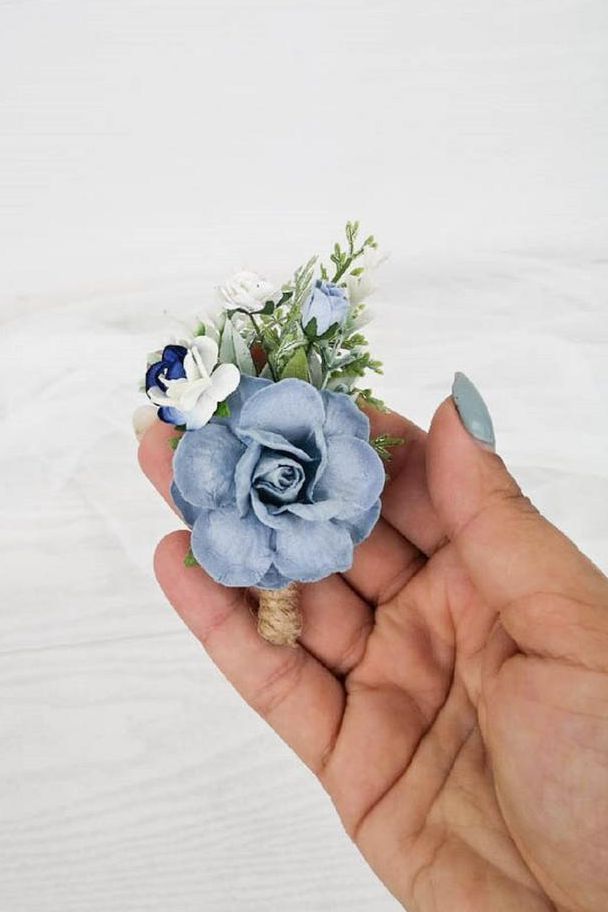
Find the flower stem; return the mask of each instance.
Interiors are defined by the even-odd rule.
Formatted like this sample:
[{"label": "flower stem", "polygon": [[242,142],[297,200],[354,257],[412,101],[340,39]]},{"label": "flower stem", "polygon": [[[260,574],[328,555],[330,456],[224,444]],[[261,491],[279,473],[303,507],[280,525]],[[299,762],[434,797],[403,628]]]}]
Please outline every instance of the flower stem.
[{"label": "flower stem", "polygon": [[352,264],[358,257],[362,255],[365,249],[365,245],[357,251],[352,253],[336,271],[331,281],[334,285],[338,282],[348,270]]},{"label": "flower stem", "polygon": [[274,381],[278,379],[275,372],[268,353],[264,344],[262,331],[253,313],[245,308],[234,308],[231,313],[239,312],[247,316],[251,322],[254,329],[256,340],[266,355],[267,362]]},{"label": "flower stem", "polygon": [[274,645],[295,647],[302,630],[302,618],[299,606],[299,587],[297,583],[291,581],[285,588],[277,590],[259,590],[258,619],[258,633],[266,640]]}]

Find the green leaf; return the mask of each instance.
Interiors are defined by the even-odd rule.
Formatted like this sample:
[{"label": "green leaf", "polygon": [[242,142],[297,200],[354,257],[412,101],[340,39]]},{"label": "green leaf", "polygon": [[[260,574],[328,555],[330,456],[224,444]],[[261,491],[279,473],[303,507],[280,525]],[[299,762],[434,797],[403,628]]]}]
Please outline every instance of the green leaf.
[{"label": "green leaf", "polygon": [[315,387],[320,389],[323,384],[323,370],[319,354],[312,346],[308,354],[308,364],[310,381]]},{"label": "green leaf", "polygon": [[300,347],[291,357],[283,369],[281,375],[281,379],[294,378],[309,382],[310,380],[307,358],[304,347]]},{"label": "green leaf", "polygon": [[328,328],[322,335],[317,338],[324,341],[332,339],[340,328],[340,324],[337,322],[331,324]]},{"label": "green leaf", "polygon": [[224,401],[219,403],[213,417],[221,418],[226,417],[230,417],[231,413],[230,407],[226,401]]},{"label": "green leaf", "polygon": [[235,363],[236,359],[233,341],[232,324],[229,318],[227,317],[222,331],[219,349],[219,361],[222,363]]},{"label": "green leaf", "polygon": [[206,327],[204,323],[200,321],[194,333],[195,337],[203,336],[206,335]]},{"label": "green leaf", "polygon": [[233,343],[235,354],[236,363],[241,373],[250,376],[256,376],[256,369],[248,347],[240,334],[233,328]]},{"label": "green leaf", "polygon": [[394,448],[402,445],[406,442],[405,438],[399,437],[394,437],[384,434],[373,438],[370,442],[380,457],[385,462],[389,462],[392,456],[391,450]]},{"label": "green leaf", "polygon": [[192,550],[190,548],[184,558],[183,563],[185,567],[192,567],[199,566],[198,562],[194,556]]},{"label": "green leaf", "polygon": [[293,289],[287,289],[282,292],[281,299],[277,302],[276,307],[278,308],[285,304],[286,302],[290,300],[293,295]]},{"label": "green leaf", "polygon": [[303,327],[306,335],[310,340],[315,340],[317,337],[317,321],[315,316]]},{"label": "green leaf", "polygon": [[172,450],[175,451],[183,435],[179,434],[181,435],[170,437],[169,440],[169,445]]},{"label": "green leaf", "polygon": [[389,410],[385,404],[381,399],[374,397],[371,389],[364,389],[362,390],[354,390],[357,394],[357,402],[361,401],[365,404],[367,404],[379,411],[386,414]]},{"label": "green leaf", "polygon": [[360,333],[355,333],[343,341],[342,346],[345,350],[350,350],[356,347],[367,346],[368,343],[365,337]]},{"label": "green leaf", "polygon": [[227,318],[223,329],[219,353],[219,359],[221,363],[233,363],[238,367],[241,373],[251,376],[256,376],[256,371],[248,347],[238,331],[235,328],[230,318]]}]

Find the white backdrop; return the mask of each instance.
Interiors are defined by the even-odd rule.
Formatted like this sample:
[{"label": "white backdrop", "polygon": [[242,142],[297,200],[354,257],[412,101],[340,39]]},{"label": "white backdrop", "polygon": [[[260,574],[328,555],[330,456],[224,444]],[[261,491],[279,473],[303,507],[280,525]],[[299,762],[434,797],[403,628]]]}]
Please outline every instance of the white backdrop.
[{"label": "white backdrop", "polygon": [[494,415],[500,452],[540,508],[608,571],[608,174],[608,8],[602,0],[374,0],[268,0],[256,4],[233,0],[1,0],[0,5],[0,446],[2,603],[0,607],[0,911],[5,912],[275,912],[393,910],[397,908],[342,833],[327,799],[287,749],[240,702],[174,617],[151,577],[154,543],[177,523],[137,471],[130,421],[145,353],[160,344],[174,320],[202,310],[227,270],[244,265],[278,275],[329,244],[348,217],[360,217],[392,253],[375,304],[374,347],[387,362],[379,393],[424,426],[449,388],[454,369],[464,370],[478,383]]}]

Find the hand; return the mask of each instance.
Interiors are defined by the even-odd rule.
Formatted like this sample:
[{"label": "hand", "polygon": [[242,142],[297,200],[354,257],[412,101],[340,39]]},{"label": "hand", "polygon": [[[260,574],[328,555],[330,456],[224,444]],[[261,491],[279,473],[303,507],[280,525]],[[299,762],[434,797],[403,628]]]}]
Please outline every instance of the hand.
[{"label": "hand", "polygon": [[[333,800],[347,831],[384,883],[411,912],[483,912],[559,910],[598,912],[608,910],[608,579],[526,501],[498,457],[481,446],[464,428],[451,398],[438,408],[428,436],[397,414],[371,414],[373,432],[405,437],[406,443],[393,453],[382,518],[370,538],[358,548],[351,571],[303,588],[304,631],[298,648],[272,647],[257,636],[248,593],[216,585],[200,568],[182,565],[190,540],[186,531],[172,533],[159,544],[155,560],[156,574],[169,600],[232,684],[316,773]],[[146,432],[139,450],[143,470],[167,499],[171,476],[170,428],[157,422]]]}]

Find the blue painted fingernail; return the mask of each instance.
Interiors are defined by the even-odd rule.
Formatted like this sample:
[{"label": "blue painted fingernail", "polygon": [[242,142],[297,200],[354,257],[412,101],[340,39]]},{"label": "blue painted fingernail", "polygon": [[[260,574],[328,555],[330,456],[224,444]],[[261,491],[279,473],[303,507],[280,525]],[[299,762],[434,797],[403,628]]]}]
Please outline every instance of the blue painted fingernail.
[{"label": "blue painted fingernail", "polygon": [[475,386],[466,375],[456,371],[452,387],[452,395],[457,411],[466,430],[478,441],[493,451],[495,450],[495,435],[492,420],[487,407],[481,395]]}]

